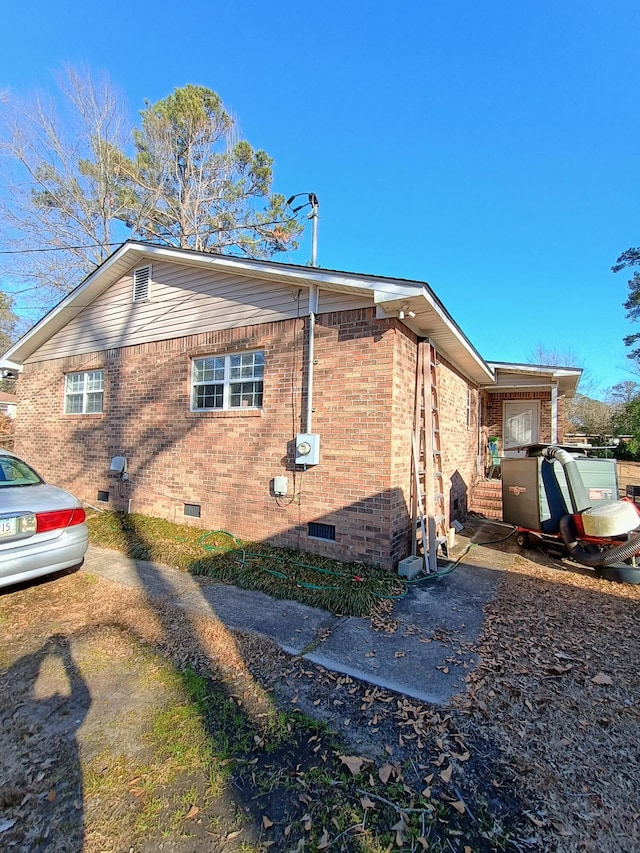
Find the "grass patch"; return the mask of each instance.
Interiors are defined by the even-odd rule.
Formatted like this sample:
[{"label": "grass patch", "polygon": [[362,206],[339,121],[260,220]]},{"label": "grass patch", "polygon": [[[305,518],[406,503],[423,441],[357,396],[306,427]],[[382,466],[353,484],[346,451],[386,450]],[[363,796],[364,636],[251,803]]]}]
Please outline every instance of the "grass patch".
[{"label": "grass patch", "polygon": [[400,578],[378,567],[357,563],[342,563],[302,552],[239,540],[226,531],[208,531],[138,514],[105,512],[88,514],[90,537],[93,544],[121,551],[134,558],[161,562],[198,575],[205,575],[241,588],[262,591],[276,598],[293,600],[341,614],[361,616],[371,615],[383,601],[403,596],[407,587]]}]

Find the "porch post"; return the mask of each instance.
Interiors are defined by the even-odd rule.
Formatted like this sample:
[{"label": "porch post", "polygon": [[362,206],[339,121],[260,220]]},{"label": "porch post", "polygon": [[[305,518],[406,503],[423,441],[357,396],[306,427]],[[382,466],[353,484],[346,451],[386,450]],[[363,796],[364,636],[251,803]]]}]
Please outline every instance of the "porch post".
[{"label": "porch post", "polygon": [[550,435],[551,444],[556,444],[558,440],[558,387],[556,383],[554,383],[551,388],[551,437]]}]

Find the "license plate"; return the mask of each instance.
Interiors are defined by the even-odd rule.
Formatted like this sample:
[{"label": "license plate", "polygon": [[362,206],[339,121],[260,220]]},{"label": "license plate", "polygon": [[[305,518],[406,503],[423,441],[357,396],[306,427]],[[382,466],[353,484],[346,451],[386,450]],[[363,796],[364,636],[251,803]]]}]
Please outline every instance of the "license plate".
[{"label": "license plate", "polygon": [[17,531],[17,522],[16,518],[10,518],[6,519],[0,519],[0,537],[7,537],[15,535]]}]

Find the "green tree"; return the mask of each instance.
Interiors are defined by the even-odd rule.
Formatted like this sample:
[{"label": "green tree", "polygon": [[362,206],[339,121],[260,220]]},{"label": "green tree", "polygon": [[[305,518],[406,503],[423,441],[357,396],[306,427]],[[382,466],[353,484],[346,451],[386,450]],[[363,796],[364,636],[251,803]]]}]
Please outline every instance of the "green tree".
[{"label": "green tree", "polygon": [[247,141],[239,138],[237,123],[226,110],[219,96],[203,86],[187,85],[154,104],[148,104],[141,114],[141,128],[134,131],[136,155],[128,167],[123,197],[132,215],[125,220],[135,235],[147,240],[203,251],[219,252],[237,250],[254,257],[268,257],[276,252],[297,247],[296,238],[303,227],[294,217],[286,214],[284,196],[271,193],[273,160],[262,150],[254,150]]},{"label": "green tree", "polygon": [[[7,294],[0,292],[0,353],[5,352],[18,337],[19,323],[19,319],[13,310],[13,299]],[[8,379],[0,378],[0,391],[12,393],[15,391],[15,379]]]},{"label": "green tree", "polygon": [[613,417],[613,424],[616,435],[632,436],[629,440],[620,444],[618,455],[622,458],[626,457],[636,459],[640,458],[640,397],[636,397],[628,402],[623,406],[616,410]]},{"label": "green tree", "polygon": [[13,299],[7,294],[0,292],[0,352],[5,351],[16,340],[19,320],[13,309]]},{"label": "green tree", "polygon": [[254,150],[247,141],[240,138],[236,121],[229,115],[215,91],[189,84],[141,112],[141,126],[134,131],[126,119],[126,103],[105,75],[97,80],[88,73],[68,68],[60,78],[57,102],[38,92],[24,104],[6,93],[0,100],[0,242],[13,253],[1,256],[0,276],[21,283],[21,293],[33,291],[31,302],[47,308],[100,264],[119,243],[132,236],[160,243],[216,252],[241,250],[246,255],[264,258],[284,249],[294,249],[302,227],[298,220],[285,212],[284,197],[271,192],[273,160],[262,150]]},{"label": "green tree", "polygon": [[[626,318],[633,322],[640,320],[640,274],[639,270],[634,270],[632,276],[628,281],[629,294],[627,300],[622,304],[626,311]],[[616,262],[611,269],[615,274],[625,269],[632,269],[640,265],[640,248],[630,248],[619,256]],[[640,346],[635,346],[640,340],[640,331],[624,337],[624,344],[629,347],[634,347],[629,354],[629,357],[640,363]]]}]

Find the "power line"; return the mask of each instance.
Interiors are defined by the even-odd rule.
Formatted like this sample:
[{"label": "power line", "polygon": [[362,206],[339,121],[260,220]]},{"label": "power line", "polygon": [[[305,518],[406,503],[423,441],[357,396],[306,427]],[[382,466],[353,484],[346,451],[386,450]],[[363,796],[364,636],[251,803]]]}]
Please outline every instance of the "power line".
[{"label": "power line", "polygon": [[[72,251],[76,250],[118,246],[122,245],[126,241],[120,241],[116,242],[98,243],[82,245],[68,246],[54,246],[42,248],[21,249],[11,250],[0,250],[0,255],[24,254],[31,253],[62,251]],[[232,226],[216,229],[214,233],[219,233],[253,229],[258,230],[265,227],[273,225],[285,225],[298,220],[295,216],[287,219],[283,219]],[[187,237],[196,236],[199,232],[184,233],[180,236]],[[168,243],[164,245],[173,245]]]}]

